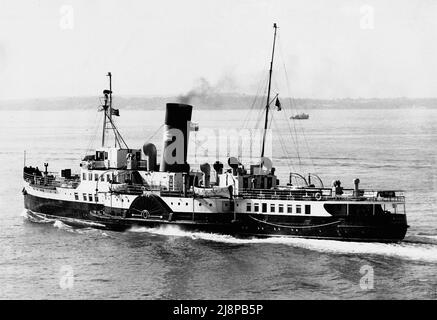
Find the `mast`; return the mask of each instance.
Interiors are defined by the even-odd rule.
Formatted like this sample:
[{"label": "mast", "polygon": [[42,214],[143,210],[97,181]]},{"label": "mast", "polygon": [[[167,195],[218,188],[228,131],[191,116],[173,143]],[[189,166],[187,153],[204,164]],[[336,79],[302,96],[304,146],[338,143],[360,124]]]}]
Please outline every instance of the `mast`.
[{"label": "mast", "polygon": [[114,134],[114,146],[115,148],[119,147],[122,148],[122,144],[127,149],[129,149],[126,143],[117,128],[112,119],[112,115],[115,114],[117,117],[119,114],[119,109],[113,109],[112,104],[112,75],[109,71],[107,75],[109,78],[109,90],[107,89],[103,90],[104,98],[104,103],[102,107],[104,112],[103,126],[102,139],[102,147],[105,147],[105,143],[106,133],[107,130],[112,130]]},{"label": "mast", "polygon": [[105,147],[105,136],[107,128],[107,118],[109,119],[109,123],[110,123],[112,127],[112,76],[111,72],[108,72],[107,76],[109,77],[109,85],[110,89],[109,90],[105,90],[103,91],[104,97],[104,103],[103,107],[104,115],[103,123],[102,142],[102,147]]},{"label": "mast", "polygon": [[274,34],[273,45],[271,61],[270,65],[269,76],[268,89],[266,106],[265,121],[263,137],[262,146],[261,157],[265,156],[264,155],[265,143],[266,134],[268,127],[268,117],[270,101],[271,82],[273,65],[275,46],[277,28],[277,24],[275,22],[273,26],[274,30]]},{"label": "mast", "polygon": [[103,112],[104,110],[103,122],[102,139],[102,147],[105,147],[105,140],[106,124],[107,112],[108,108],[107,101],[107,94],[105,94],[106,89],[104,92],[105,95],[104,99]]},{"label": "mast", "polygon": [[[111,72],[108,72],[107,76],[109,77],[109,120],[112,126],[112,112],[113,114],[112,107],[112,76]],[[116,147],[116,139],[114,139],[114,143],[115,143],[114,147]]]}]

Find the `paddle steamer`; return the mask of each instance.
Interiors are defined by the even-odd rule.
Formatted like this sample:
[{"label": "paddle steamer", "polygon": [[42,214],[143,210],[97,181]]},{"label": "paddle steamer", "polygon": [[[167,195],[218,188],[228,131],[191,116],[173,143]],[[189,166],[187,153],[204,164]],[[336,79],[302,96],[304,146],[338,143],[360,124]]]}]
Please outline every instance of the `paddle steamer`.
[{"label": "paddle steamer", "polygon": [[[137,226],[155,227],[162,226],[177,226],[183,229],[241,236],[256,236],[260,237],[285,236],[345,240],[391,242],[403,240],[408,227],[405,210],[405,200],[401,191],[364,190],[360,188],[358,179],[354,179],[354,188],[344,189],[339,180],[333,181],[330,187],[324,187],[320,178],[315,175],[303,176],[290,172],[290,183],[281,185],[268,158],[264,157],[265,133],[259,164],[247,166],[234,157],[230,157],[227,162],[204,163],[197,168],[191,168],[187,161],[187,153],[191,126],[192,105],[173,103],[167,103],[164,124],[164,144],[159,163],[156,146],[147,140],[142,148],[132,149],[128,147],[112,118],[119,113],[112,105],[112,76],[109,72],[109,89],[103,91],[104,99],[101,108],[104,114],[101,146],[81,160],[78,174],[72,174],[71,169],[63,169],[59,173],[48,172],[46,163],[42,172],[32,167],[24,166],[24,206],[34,218],[59,220],[67,224],[80,227],[91,227],[121,231]],[[264,134],[268,127],[268,115],[270,107],[270,89],[276,34],[275,24],[272,56],[269,73],[269,82],[265,115]],[[302,185],[291,185],[292,175],[301,177]],[[113,133],[114,145],[108,146],[107,139],[109,131]],[[321,182],[317,188],[310,180]]]}]

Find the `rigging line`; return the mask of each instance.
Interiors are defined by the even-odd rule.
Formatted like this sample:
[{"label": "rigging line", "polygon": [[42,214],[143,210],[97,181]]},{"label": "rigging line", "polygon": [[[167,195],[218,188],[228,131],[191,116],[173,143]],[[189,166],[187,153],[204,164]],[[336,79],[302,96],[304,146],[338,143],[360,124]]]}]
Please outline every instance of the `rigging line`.
[{"label": "rigging line", "polygon": [[[258,129],[259,124],[260,124],[264,117],[264,113],[265,111],[264,109],[260,109],[257,122],[255,128]],[[262,138],[259,142],[260,151],[262,148],[263,140]],[[269,123],[269,126],[271,126],[271,120]],[[272,116],[272,114],[270,114],[270,119]],[[264,132],[264,128],[260,128],[263,130]],[[262,134],[261,135],[262,137]]]},{"label": "rigging line", "polygon": [[126,149],[130,149],[129,148],[125,141],[121,135],[112,119],[108,116],[109,121],[113,128],[114,132],[115,139],[118,141],[120,148],[121,146],[121,144],[119,138],[120,138],[126,148]]},{"label": "rigging line", "polygon": [[91,151],[91,146],[94,145],[95,140],[98,134],[98,129],[100,126],[100,122],[102,121],[97,122],[97,119],[99,114],[97,111],[95,116],[94,123],[94,127],[92,131],[92,133],[88,141],[88,144],[84,153],[85,155],[90,149]]},{"label": "rigging line", "polygon": [[261,121],[263,117],[264,111],[266,110],[260,109],[258,115],[258,117],[255,124],[255,129],[258,129]]},{"label": "rigging line", "polygon": [[[256,103],[260,97],[262,95],[259,93],[264,92],[264,94],[267,90],[268,84],[268,79],[270,78],[262,76],[258,86],[257,87],[255,98],[252,104],[251,111],[252,111]],[[268,69],[268,64],[267,62],[262,70]],[[264,75],[264,72],[263,73]]]},{"label": "rigging line", "polygon": [[128,150],[129,148],[126,143],[122,136],[118,130],[119,129],[115,128],[116,132],[116,137],[118,141],[120,148],[121,146],[120,139]]},{"label": "rigging line", "polygon": [[[278,44],[279,48],[280,55],[283,65],[286,80],[289,99],[288,100],[290,104],[290,108],[292,111],[293,107],[293,99],[290,90],[290,83],[287,71],[285,64],[285,61],[283,57],[282,49],[282,45],[281,41],[278,41],[279,45]],[[293,118],[294,135],[295,133],[296,141],[296,150],[299,162],[300,171],[301,169],[302,171],[301,164],[301,159],[299,151],[298,139],[295,120]],[[292,135],[292,132],[290,124],[288,120],[288,119],[286,119],[289,129],[289,130]],[[283,113],[286,115],[286,112]],[[288,118],[288,114],[287,117]]]},{"label": "rigging line", "polygon": [[[299,163],[300,170],[302,170],[301,165],[301,158],[300,156],[298,136],[296,128],[295,119],[292,119],[294,132],[295,139],[292,140],[295,142],[296,147],[296,151]],[[286,121],[291,135],[293,135],[291,125],[290,127],[290,123],[288,115],[285,112],[284,114],[286,117]]]},{"label": "rigging line", "polygon": [[165,124],[161,124],[157,130],[147,139],[146,140],[147,142],[151,141],[151,140],[159,131],[164,125]]},{"label": "rigging line", "polygon": [[[293,122],[293,126],[295,134],[297,140],[298,135],[296,134],[299,128],[301,132],[305,143],[306,150],[308,153],[309,158],[311,162],[311,164],[313,171],[316,171],[315,167],[314,160],[311,153],[305,132],[302,125],[298,121],[298,126],[297,124],[298,129],[296,129],[296,120],[292,118]],[[290,94],[289,101],[291,109],[293,108],[293,104],[295,107],[294,99],[292,98]],[[285,65],[284,66],[285,73],[286,75],[286,80],[289,88],[289,84],[288,75],[287,76]],[[291,128],[288,121],[286,122],[288,123],[290,132],[291,132]],[[299,156],[300,165],[301,164],[301,160]],[[298,110],[295,106],[296,112]],[[297,147],[298,149],[298,143],[297,145],[296,143]]]},{"label": "rigging line", "polygon": [[308,142],[305,134],[304,133],[302,126],[301,128],[302,134],[304,138],[304,140],[307,150],[312,166],[314,173],[318,173],[317,172],[314,162],[313,157],[312,157]]},{"label": "rigging line", "polygon": [[257,129],[259,128],[260,123],[263,118],[263,117],[265,110],[264,108],[260,108],[258,111],[258,113],[254,128]]},{"label": "rigging line", "polygon": [[[260,123],[264,113],[262,108],[261,107],[258,111],[258,118],[256,121],[255,125],[250,132],[250,144],[249,149],[250,147],[250,152],[252,155],[252,153],[254,142],[253,140],[254,134],[256,138],[257,136],[257,132],[255,132],[259,129],[258,127]],[[260,141],[260,150],[262,147],[262,141]],[[255,143],[256,145],[256,142]]]},{"label": "rigging line", "polygon": [[[287,153],[286,145],[280,132],[278,135],[280,144],[286,161],[285,161],[290,172],[294,171],[294,168],[291,159],[290,160],[288,156],[287,158],[288,151]],[[275,126],[279,127],[278,123],[277,123],[275,118],[271,119],[275,122]]]},{"label": "rigging line", "polygon": [[[298,159],[300,167],[301,165],[301,158],[299,148],[299,144],[297,131],[295,127],[294,128],[294,134],[293,136],[293,131],[290,126],[287,111],[286,113],[286,108],[284,108],[284,117],[289,129],[290,136],[293,142],[293,143],[296,147],[296,152]],[[285,65],[286,64],[283,64],[284,70],[286,70]],[[275,78],[273,80],[276,84],[276,78]]]},{"label": "rigging line", "polygon": [[[115,126],[110,118],[108,116],[108,118],[110,122],[113,127],[112,129],[114,132],[114,137],[116,145],[118,144],[121,149],[121,145],[117,130],[116,130]],[[127,149],[129,149],[126,144],[125,145]]]},{"label": "rigging line", "polygon": [[[284,107],[280,112],[284,111],[283,112],[284,120],[286,123],[288,127],[289,138],[290,137],[292,141],[292,142],[296,147],[296,152],[298,159],[300,159],[300,155],[298,145],[297,138],[297,134],[293,135],[293,133],[290,126],[288,116]],[[283,130],[286,131],[288,131],[287,130]],[[288,154],[287,152],[286,154]],[[278,126],[279,128],[279,125]]]},{"label": "rigging line", "polygon": [[[271,128],[273,121],[276,128],[277,128],[279,133],[277,136],[279,137],[279,141],[283,152],[283,154],[285,157],[285,161],[288,168],[290,172],[295,170],[290,159],[286,156],[288,153],[287,151],[285,142],[282,137],[280,128],[278,123],[274,117],[274,113],[272,112],[270,119],[270,123],[269,128],[270,130]],[[272,156],[273,158],[273,153]]]},{"label": "rigging line", "polygon": [[[279,144],[281,145],[282,152],[285,157],[285,161],[287,165],[289,171],[292,171],[291,167],[293,166],[291,163],[291,161],[286,155],[288,154],[286,145],[282,137],[281,133],[279,133],[278,136],[279,140]],[[279,127],[278,123],[277,123],[276,119],[273,119],[271,120],[275,122],[275,126]],[[289,165],[291,164],[291,166]]]},{"label": "rigging line", "polygon": [[[263,115],[266,110],[264,106],[263,107],[259,109],[259,112],[257,121],[255,125],[255,128],[258,128],[259,125],[261,120],[263,119]],[[267,77],[264,88],[263,89],[264,95],[268,89],[268,79]]]},{"label": "rigging line", "polygon": [[121,149],[121,144],[119,139],[116,133],[115,132],[114,136],[116,143],[117,144],[118,144]]},{"label": "rigging line", "polygon": [[[279,50],[282,62],[283,62],[284,71],[287,84],[287,88],[290,99],[290,104],[293,108],[294,100],[291,95],[290,92],[290,83],[287,71],[285,64],[285,60],[283,58],[283,54],[281,41],[277,41],[279,42]],[[316,168],[314,162],[309,146],[306,135],[302,126],[298,124],[299,127],[302,133],[303,139],[304,137],[305,147],[306,147],[313,171],[316,172]],[[294,128],[296,133],[296,126],[294,120],[293,122]],[[297,112],[298,110],[297,108],[294,104],[294,106]]]},{"label": "rigging line", "polygon": [[302,169],[301,166],[301,158],[299,148],[299,141],[297,131],[295,126],[295,122],[294,118],[292,121],[293,121],[294,134],[293,135],[293,130],[290,125],[290,120],[287,113],[285,111],[284,113],[285,121],[287,124],[289,133],[292,138],[293,143],[295,144],[296,150],[296,154],[298,159],[300,171]]},{"label": "rigging line", "polygon": [[246,124],[247,121],[248,123],[248,120],[252,111],[253,110],[258,99],[259,92],[262,90],[263,82],[262,80],[261,80],[257,88],[255,95],[248,113],[247,113],[243,122],[243,128],[245,128]]},{"label": "rigging line", "polygon": [[[300,159],[299,144],[297,132],[294,118],[293,121],[293,129],[291,128],[288,114],[287,113],[286,108],[284,108],[284,114],[285,120],[287,124],[290,135],[292,138],[293,142],[296,146],[296,152],[300,162]],[[294,134],[293,136],[293,132],[294,130]],[[289,98],[288,101],[290,101]]]},{"label": "rigging line", "polygon": [[252,113],[255,108],[255,106],[259,99],[260,95],[261,92],[265,92],[267,85],[268,79],[265,79],[260,81],[257,91],[250,109],[248,113],[247,113],[244,121],[243,122],[243,128],[246,128],[250,120],[250,117]]},{"label": "rigging line", "polygon": [[[278,43],[280,57],[282,62],[286,80],[287,86],[287,90],[289,98],[287,99],[290,103],[290,107],[291,111],[293,109],[292,100],[292,96],[290,90],[290,82],[288,76],[287,70],[283,56],[283,54],[281,38],[279,36]],[[299,157],[299,152],[298,139],[294,121],[293,120],[294,127],[294,131],[296,139],[296,147],[298,155]],[[288,120],[288,115],[286,111],[286,108],[284,108],[284,115],[286,115],[287,116],[286,120],[288,125],[291,136],[292,136],[292,131]]]}]

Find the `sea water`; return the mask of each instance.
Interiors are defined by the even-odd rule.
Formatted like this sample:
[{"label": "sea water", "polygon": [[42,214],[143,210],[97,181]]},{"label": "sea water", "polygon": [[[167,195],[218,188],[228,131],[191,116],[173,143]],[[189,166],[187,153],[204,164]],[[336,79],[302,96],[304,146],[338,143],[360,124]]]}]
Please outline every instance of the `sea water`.
[{"label": "sea water", "polygon": [[[34,221],[24,210],[22,192],[22,168],[24,163],[44,169],[44,162],[49,163],[49,171],[71,168],[78,171],[81,158],[101,143],[102,114],[91,110],[49,111],[0,111],[0,208],[0,298],[5,299],[248,299],[437,299],[437,172],[435,168],[437,157],[437,110],[416,108],[375,110],[363,109],[313,109],[308,120],[289,120],[285,113],[273,111],[270,157],[282,183],[288,183],[289,172],[316,173],[329,188],[332,180],[341,180],[343,187],[353,187],[353,178],[360,178],[362,188],[404,189],[409,227],[405,241],[393,244],[348,242],[297,238],[239,239],[230,236],[195,232],[183,232],[176,227],[164,228],[135,228],[123,233],[84,228],[76,229],[57,221]],[[263,125],[261,112],[246,110],[197,110],[193,111],[193,120],[199,123],[199,132],[191,132],[189,160],[194,170],[205,158],[205,147],[198,135],[207,128],[212,136],[219,127],[225,132]],[[161,148],[164,110],[122,110],[116,121],[129,148],[140,148],[149,139]],[[216,150],[210,146],[205,160],[213,162]],[[218,153],[224,158],[238,155],[222,148]]]}]

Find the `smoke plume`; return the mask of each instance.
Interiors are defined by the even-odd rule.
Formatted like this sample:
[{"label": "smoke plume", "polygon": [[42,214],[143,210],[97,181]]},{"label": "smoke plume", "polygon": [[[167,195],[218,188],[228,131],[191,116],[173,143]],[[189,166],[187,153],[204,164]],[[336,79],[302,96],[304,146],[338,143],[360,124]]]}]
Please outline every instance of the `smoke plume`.
[{"label": "smoke plume", "polygon": [[192,102],[196,98],[202,101],[208,100],[210,98],[216,95],[217,95],[217,93],[214,87],[212,87],[206,79],[202,77],[198,81],[198,82],[193,89],[192,89],[187,93],[179,96],[178,98],[178,102],[188,104]]},{"label": "smoke plume", "polygon": [[211,85],[209,81],[203,77],[199,78],[196,82],[195,86],[185,94],[179,95],[177,98],[178,102],[187,104],[194,103],[200,103],[204,105],[213,106],[220,106],[223,104],[225,96],[230,94],[233,95],[238,94],[239,87],[235,78],[230,72],[226,72],[214,85]]}]

